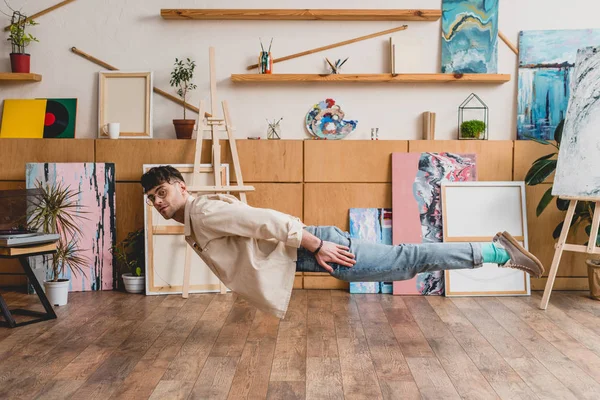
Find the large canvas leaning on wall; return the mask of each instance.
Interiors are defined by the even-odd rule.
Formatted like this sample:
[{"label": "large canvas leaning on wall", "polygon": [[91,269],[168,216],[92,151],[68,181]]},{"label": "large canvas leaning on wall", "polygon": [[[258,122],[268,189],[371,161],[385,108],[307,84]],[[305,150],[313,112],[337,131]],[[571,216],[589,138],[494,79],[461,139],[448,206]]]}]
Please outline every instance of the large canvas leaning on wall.
[{"label": "large canvas leaning on wall", "polygon": [[553,196],[569,196],[579,198],[585,198],[600,199],[600,159],[598,155],[600,147],[600,135],[598,131],[600,124],[600,47],[589,47],[578,50],[570,88],[571,92],[558,158],[556,175],[552,191]]},{"label": "large canvas leaning on wall", "polygon": [[[61,183],[76,192],[80,192],[76,199],[76,206],[75,210],[84,212],[80,225],[83,236],[76,238],[81,254],[90,262],[83,277],[81,273],[73,275],[69,269],[65,269],[63,277],[70,279],[70,291],[83,291],[112,290],[116,281],[114,274],[112,248],[116,241],[115,192],[115,167],[113,163],[27,163],[26,168],[26,188],[35,188],[37,180],[46,186]],[[35,258],[32,266],[39,278],[49,279],[51,272],[41,256]],[[67,236],[68,241],[72,238]]]},{"label": "large canvas leaning on wall", "polygon": [[498,0],[487,1],[483,0],[442,0],[442,44],[441,69],[442,73],[497,73],[497,48],[498,26]]},{"label": "large canvas leaning on wall", "polygon": [[570,92],[570,85],[573,68],[578,49],[589,46],[600,45],[600,29],[585,29],[580,30],[548,30],[522,31],[519,35],[519,61],[518,84],[517,139],[526,139],[530,137],[549,140],[553,140],[555,128],[566,115]]},{"label": "large canvas leaning on wall", "polygon": [[[436,243],[443,241],[441,196],[441,183],[445,181],[454,182],[476,180],[476,154],[430,153],[392,153],[392,210],[393,232],[392,237],[394,246],[405,243]],[[444,295],[444,271],[421,273],[411,280],[393,282],[393,293],[400,295],[411,295],[415,294],[432,295]]]}]

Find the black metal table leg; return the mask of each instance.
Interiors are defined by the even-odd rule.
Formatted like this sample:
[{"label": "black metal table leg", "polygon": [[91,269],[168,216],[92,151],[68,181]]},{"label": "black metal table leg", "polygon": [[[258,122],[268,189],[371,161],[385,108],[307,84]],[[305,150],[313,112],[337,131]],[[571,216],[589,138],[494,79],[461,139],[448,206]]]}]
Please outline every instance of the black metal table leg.
[{"label": "black metal table leg", "polygon": [[19,260],[24,270],[35,290],[47,314],[47,319],[53,319],[57,318],[56,314],[52,306],[47,298],[30,265],[27,256],[19,257]]},{"label": "black metal table leg", "polygon": [[4,316],[5,321],[0,321],[0,326],[7,326],[11,328],[12,328],[16,327],[16,323],[6,303],[1,294],[0,295],[0,310],[2,313],[3,318]]}]

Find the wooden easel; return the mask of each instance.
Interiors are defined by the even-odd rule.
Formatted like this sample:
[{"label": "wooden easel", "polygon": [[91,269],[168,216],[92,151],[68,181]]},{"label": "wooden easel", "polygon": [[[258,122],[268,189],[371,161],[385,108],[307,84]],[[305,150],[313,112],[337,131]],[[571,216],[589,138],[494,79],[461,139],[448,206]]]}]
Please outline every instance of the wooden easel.
[{"label": "wooden easel", "polygon": [[[240,192],[240,201],[247,203],[245,192],[254,190],[254,186],[244,186],[235,139],[228,106],[226,101],[222,101],[223,118],[214,117],[216,108],[216,81],[215,52],[214,47],[209,47],[209,53],[210,73],[211,113],[205,113],[204,99],[200,103],[197,125],[196,144],[192,177],[188,187],[189,193],[217,193]],[[221,182],[221,149],[219,135],[222,130],[226,131],[236,178],[237,186],[223,186]],[[203,137],[205,130],[211,133],[212,146],[211,161],[215,184],[211,186],[196,186],[199,180],[201,171],[201,160]],[[188,298],[189,293],[192,249],[186,245],[182,298]],[[221,281],[220,286],[221,293],[226,293],[227,289]]]},{"label": "wooden easel", "polygon": [[[555,245],[556,249],[549,273],[543,296],[540,304],[540,308],[545,310],[547,307],[563,251],[569,251],[593,254],[600,254],[600,248],[596,246],[596,239],[598,234],[600,223],[600,200],[597,198],[590,198],[559,196],[561,199],[570,200],[569,206],[557,244]],[[566,240],[573,218],[576,206],[578,201],[591,201],[595,202],[595,207],[590,234],[587,246],[583,245],[567,244]]]}]

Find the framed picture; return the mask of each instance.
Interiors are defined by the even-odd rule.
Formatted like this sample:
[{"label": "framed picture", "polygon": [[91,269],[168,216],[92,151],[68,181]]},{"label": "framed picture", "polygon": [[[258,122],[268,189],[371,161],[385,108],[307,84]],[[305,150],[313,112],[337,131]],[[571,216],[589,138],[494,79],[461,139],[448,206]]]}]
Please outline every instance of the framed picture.
[{"label": "framed picture", "polygon": [[[144,199],[144,214],[146,238],[146,262],[145,279],[147,295],[174,294],[180,294],[183,290],[183,280],[186,250],[188,246],[184,236],[184,225],[172,220],[166,220],[158,213],[154,207],[146,204]],[[191,264],[189,293],[216,292],[221,292],[221,283],[217,277],[195,252],[191,249]],[[214,170],[211,164],[201,164],[201,178],[199,182],[194,182],[195,186],[214,186]],[[174,164],[173,166],[180,172],[187,183],[191,182],[193,164]],[[229,164],[221,164],[221,183],[224,187],[229,184]],[[143,169],[144,173],[158,164],[154,165],[144,164]]]},{"label": "framed picture", "polygon": [[[524,182],[503,181],[471,182],[442,182],[441,187],[443,238],[443,242],[470,242],[489,243],[498,232],[507,231],[528,250],[525,186]],[[530,295],[530,276],[523,271],[507,268],[501,268],[494,264],[484,264],[483,267],[470,270],[445,270],[445,296],[481,296]]]},{"label": "framed picture", "polygon": [[107,123],[118,124],[120,133],[118,138],[152,138],[152,106],[153,76],[152,72],[100,71],[99,76],[99,99],[98,138],[108,138]]}]

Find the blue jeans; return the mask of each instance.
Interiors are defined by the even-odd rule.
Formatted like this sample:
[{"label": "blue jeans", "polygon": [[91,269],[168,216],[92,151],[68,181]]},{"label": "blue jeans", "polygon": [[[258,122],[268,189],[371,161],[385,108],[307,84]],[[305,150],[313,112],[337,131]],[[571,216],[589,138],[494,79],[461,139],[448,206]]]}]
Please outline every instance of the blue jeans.
[{"label": "blue jeans", "polygon": [[[477,243],[432,243],[391,245],[379,244],[351,238],[349,234],[334,226],[308,226],[303,228],[324,241],[328,241],[347,246],[355,256],[356,264],[352,267],[346,267],[334,263],[330,263],[334,271],[331,275],[336,278],[350,282],[374,282],[407,280],[412,278],[418,273],[454,269],[470,269],[482,266],[481,246]],[[318,264],[314,255],[300,246],[298,250],[297,272],[328,272]]]}]

